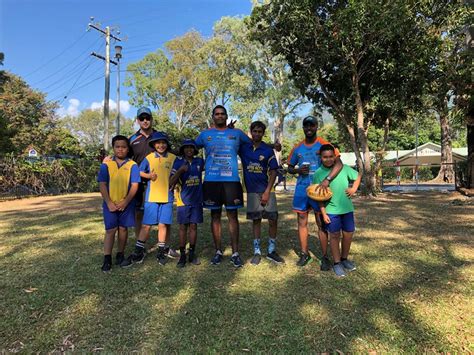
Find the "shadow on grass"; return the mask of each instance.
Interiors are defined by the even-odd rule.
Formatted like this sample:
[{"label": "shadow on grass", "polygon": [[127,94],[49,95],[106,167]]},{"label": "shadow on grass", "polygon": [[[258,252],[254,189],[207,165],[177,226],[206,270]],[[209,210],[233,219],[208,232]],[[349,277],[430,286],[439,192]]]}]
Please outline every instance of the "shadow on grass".
[{"label": "shadow on grass", "polygon": [[[429,216],[435,203],[426,203],[414,211],[401,209],[411,202],[404,197],[390,202],[390,209],[404,212],[396,216],[386,217],[387,202],[357,201],[361,223],[354,242],[353,255],[360,268],[343,280],[335,279],[331,273],[320,273],[316,264],[300,269],[295,268],[297,244],[296,217],[280,226],[278,249],[287,260],[287,265],[279,267],[264,262],[256,268],[248,264],[241,270],[235,270],[228,262],[228,251],[224,263],[217,267],[209,266],[208,261],[213,252],[207,213],[205,224],[200,227],[198,248],[203,264],[179,270],[172,261],[164,267],[159,266],[150,254],[144,263],[123,271],[115,267],[110,275],[100,273],[103,226],[100,216],[100,203],[88,199],[87,203],[98,206],[96,210],[81,210],[79,198],[75,203],[63,202],[69,207],[66,212],[52,204],[50,209],[10,211],[5,229],[14,229],[14,238],[7,238],[6,230],[2,234],[2,250],[8,250],[0,262],[2,297],[2,312],[8,324],[0,329],[1,349],[8,350],[22,342],[21,351],[81,350],[164,352],[266,352],[363,351],[391,351],[464,350],[462,343],[454,343],[434,324],[417,313],[416,305],[453,293],[452,286],[465,282],[460,270],[469,262],[453,253],[452,244],[471,245],[468,236],[459,231],[451,231],[450,240],[441,232],[436,234],[436,228],[428,228],[431,234],[426,236],[427,221],[419,218],[384,237],[384,228],[401,217]],[[251,224],[245,220],[241,210],[241,247],[244,258],[250,258],[252,249]],[[292,197],[286,196],[280,199],[281,211],[289,210]],[[378,266],[397,269],[393,276]],[[449,227],[449,221],[441,221],[442,230]],[[177,228],[173,225],[172,231],[175,242]],[[126,249],[133,250],[133,237]],[[418,253],[424,246],[430,253]],[[319,247],[311,248],[319,256]],[[431,240],[432,245],[426,247],[426,240]],[[407,241],[406,235],[416,236]],[[311,244],[318,245],[314,237]]]}]

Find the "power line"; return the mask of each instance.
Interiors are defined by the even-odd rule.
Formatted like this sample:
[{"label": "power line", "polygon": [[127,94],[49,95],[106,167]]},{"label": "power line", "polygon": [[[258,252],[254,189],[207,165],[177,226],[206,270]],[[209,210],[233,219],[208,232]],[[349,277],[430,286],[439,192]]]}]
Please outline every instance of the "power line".
[{"label": "power line", "polygon": [[77,83],[86,70],[88,69],[91,64],[92,64],[93,60],[91,57],[90,60],[88,64],[80,74],[74,82],[73,84],[69,90],[64,97],[60,104],[62,104],[64,101],[68,96],[74,88]]},{"label": "power line", "polygon": [[[104,78],[105,75],[103,74],[98,77],[97,77],[86,83],[78,87],[73,90],[72,90],[67,94],[70,94],[79,90],[87,86],[100,79]],[[53,99],[50,101],[55,101],[63,97],[64,96],[58,96]]]},{"label": "power line", "polygon": [[[69,62],[53,73],[44,78],[39,81],[33,83],[32,86],[36,86],[41,83],[55,76],[61,72],[65,69],[69,67],[74,63],[81,59],[85,55],[80,55],[73,60]],[[93,44],[89,46],[86,50],[87,51],[91,48],[95,46],[100,40],[100,38],[95,40]],[[88,54],[86,54],[85,57],[88,58]]]},{"label": "power line", "polygon": [[35,73],[46,66],[53,61],[59,57],[71,48],[81,40],[87,33],[87,31],[86,31],[70,45],[63,50],[59,53],[50,59],[45,63],[41,65],[37,68],[31,72],[23,76],[25,78]]}]

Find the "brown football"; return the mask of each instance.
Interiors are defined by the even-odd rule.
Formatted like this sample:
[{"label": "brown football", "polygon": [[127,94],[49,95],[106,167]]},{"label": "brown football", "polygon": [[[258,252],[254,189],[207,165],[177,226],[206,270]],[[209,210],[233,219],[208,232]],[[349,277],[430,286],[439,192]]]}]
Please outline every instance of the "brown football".
[{"label": "brown football", "polygon": [[313,200],[318,201],[325,201],[329,200],[332,196],[332,192],[329,187],[326,192],[320,191],[322,190],[317,190],[318,185],[320,184],[311,184],[306,190],[307,196]]}]

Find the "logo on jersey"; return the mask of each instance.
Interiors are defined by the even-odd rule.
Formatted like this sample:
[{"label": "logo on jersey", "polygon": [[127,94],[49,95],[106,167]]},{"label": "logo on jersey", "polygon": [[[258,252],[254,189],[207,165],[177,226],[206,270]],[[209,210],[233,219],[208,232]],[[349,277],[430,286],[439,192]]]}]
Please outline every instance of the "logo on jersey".
[{"label": "logo on jersey", "polygon": [[262,161],[266,158],[262,155],[259,156],[259,161]]},{"label": "logo on jersey", "polygon": [[212,140],[212,136],[208,136],[207,139],[207,141],[211,141]]}]

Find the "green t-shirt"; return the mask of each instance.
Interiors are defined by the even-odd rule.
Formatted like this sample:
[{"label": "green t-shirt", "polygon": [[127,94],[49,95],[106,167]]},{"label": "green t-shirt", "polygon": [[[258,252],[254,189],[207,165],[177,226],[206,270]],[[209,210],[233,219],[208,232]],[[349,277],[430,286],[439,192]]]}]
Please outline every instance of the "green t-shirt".
[{"label": "green t-shirt", "polygon": [[[330,183],[330,188],[333,194],[330,200],[325,202],[326,212],[329,214],[337,214],[335,215],[345,214],[354,211],[352,200],[347,196],[345,191],[349,186],[349,181],[353,181],[357,179],[358,175],[357,171],[347,165],[343,165],[343,167],[339,173]],[[322,166],[313,174],[313,183],[318,184],[322,182],[329,174],[332,169]]]}]

